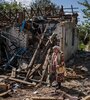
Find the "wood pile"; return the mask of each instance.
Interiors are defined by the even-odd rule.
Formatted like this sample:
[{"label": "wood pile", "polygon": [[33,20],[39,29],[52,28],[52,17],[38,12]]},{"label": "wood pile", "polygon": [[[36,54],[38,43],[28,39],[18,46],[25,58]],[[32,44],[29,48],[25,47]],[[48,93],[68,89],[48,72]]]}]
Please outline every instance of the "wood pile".
[{"label": "wood pile", "polygon": [[[45,34],[48,28],[49,24],[47,24],[45,29],[44,32],[43,32],[41,37],[36,48],[35,48],[31,59],[28,64],[27,68],[24,69],[26,70],[21,70],[19,73],[15,67],[13,66],[15,66],[14,63],[12,67],[12,61],[13,63],[16,59],[17,61],[18,55],[22,54],[21,55],[23,55],[23,52],[24,54],[25,50],[20,49],[15,52],[13,56],[10,58],[9,59],[8,52],[7,53],[7,59],[8,61],[4,64],[1,66],[1,70],[6,71],[5,74],[1,75],[0,74],[0,78],[3,78],[5,82],[6,81],[8,80],[10,83],[11,81],[21,84],[25,84],[33,87],[34,85],[35,87],[36,83],[38,83],[37,86],[43,84],[41,83],[47,84],[45,79],[45,82],[44,79],[45,75],[47,78],[46,73],[48,69],[48,67],[47,69],[49,63],[48,62],[48,58],[50,54],[53,42],[53,40],[56,36],[56,34],[53,34],[50,36],[49,37],[45,43],[43,48],[41,50],[41,46],[45,38]],[[39,74],[39,80],[37,79],[32,78],[36,76],[37,76],[37,72],[40,72],[38,73],[43,75],[40,76]],[[20,56],[21,59],[23,59],[23,57],[24,56]],[[37,59],[37,56],[39,56],[39,59]],[[7,92],[5,94],[9,92],[7,90]],[[24,59],[26,59],[25,57]],[[17,47],[16,48],[17,50]],[[8,69],[5,69],[6,68]]]}]

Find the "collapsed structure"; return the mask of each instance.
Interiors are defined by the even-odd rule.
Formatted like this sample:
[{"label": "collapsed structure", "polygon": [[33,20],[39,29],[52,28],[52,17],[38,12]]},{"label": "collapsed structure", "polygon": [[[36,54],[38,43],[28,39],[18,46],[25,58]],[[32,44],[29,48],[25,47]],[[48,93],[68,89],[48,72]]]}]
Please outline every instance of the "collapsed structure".
[{"label": "collapsed structure", "polygon": [[67,60],[77,51],[78,47],[78,36],[76,27],[77,23],[77,19],[78,15],[77,13],[73,11],[73,7],[71,5],[71,8],[72,12],[67,14],[64,11],[64,9],[62,5],[61,8],[56,11],[50,8],[47,8],[43,11],[42,12],[39,8],[36,10],[35,11],[32,7],[29,13],[24,8],[22,12],[21,11],[17,11],[13,13],[11,10],[8,13],[8,15],[4,13],[6,12],[0,11],[1,16],[0,19],[0,47],[1,45],[0,52],[0,60],[1,68],[4,68],[2,69],[7,70],[12,69],[12,75],[14,71],[18,72],[19,74],[20,75],[14,73],[14,76],[13,75],[10,76],[15,77],[20,78],[25,80],[34,81],[40,84],[42,83],[47,84],[46,79],[47,81],[47,75],[49,62],[48,59],[49,57],[52,53],[52,48],[55,44],[56,45],[60,46],[60,48],[64,53],[65,62]]}]

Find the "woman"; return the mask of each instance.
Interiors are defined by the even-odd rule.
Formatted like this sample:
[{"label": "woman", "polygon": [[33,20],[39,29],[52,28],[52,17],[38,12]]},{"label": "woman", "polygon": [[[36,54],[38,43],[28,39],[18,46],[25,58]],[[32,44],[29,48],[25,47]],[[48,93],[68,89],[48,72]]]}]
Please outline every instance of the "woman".
[{"label": "woman", "polygon": [[51,60],[50,74],[50,85],[51,85],[53,81],[57,81],[58,85],[57,89],[59,89],[61,87],[61,83],[63,80],[64,75],[65,71],[64,62],[64,57],[62,52],[60,52],[60,50],[59,46],[54,46],[53,48],[53,52]]}]

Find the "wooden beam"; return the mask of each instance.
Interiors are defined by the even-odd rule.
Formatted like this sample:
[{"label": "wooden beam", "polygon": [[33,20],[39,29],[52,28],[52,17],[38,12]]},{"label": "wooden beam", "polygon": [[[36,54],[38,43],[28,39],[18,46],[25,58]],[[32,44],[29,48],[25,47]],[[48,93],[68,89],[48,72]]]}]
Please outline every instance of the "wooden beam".
[{"label": "wooden beam", "polygon": [[41,58],[43,61],[42,57],[43,59],[44,55],[46,55],[47,51],[50,46],[51,43],[52,45],[53,40],[56,36],[56,34],[52,34],[49,38],[49,39],[46,43],[44,48],[43,49],[44,52],[43,53],[41,56]]},{"label": "wooden beam", "polygon": [[16,82],[25,84],[33,86],[35,86],[35,84],[22,80],[14,78],[8,76],[2,75],[0,75],[0,77],[6,79],[11,80]]},{"label": "wooden beam", "polygon": [[50,97],[32,97],[32,100],[63,100],[63,98],[62,98],[58,97],[60,98]]},{"label": "wooden beam", "polygon": [[39,68],[41,67],[41,64],[38,64],[37,66],[32,69],[29,75],[29,77]]},{"label": "wooden beam", "polygon": [[12,91],[10,90],[7,91],[2,93],[0,93],[0,97],[1,97],[9,93],[10,92]]},{"label": "wooden beam", "polygon": [[45,76],[48,65],[49,61],[48,61],[50,50],[51,49],[49,49],[44,62],[43,67],[44,68],[42,74],[42,76],[40,80],[40,81],[39,85],[38,83],[36,87],[40,86],[41,85],[43,80]]},{"label": "wooden beam", "polygon": [[29,69],[26,76],[25,80],[26,80],[30,77],[29,76],[31,69],[30,68],[32,67],[36,57],[39,49],[44,37],[46,31],[48,27],[48,24],[47,24],[43,34],[42,35],[42,36],[35,51],[33,56],[28,66]]},{"label": "wooden beam", "polygon": [[[46,43],[44,48],[43,51],[44,51],[41,57],[40,61],[42,62],[45,58],[44,58],[46,54],[49,47],[49,44],[52,44],[49,42],[53,41],[53,38],[57,36],[54,34],[52,34],[49,39]],[[31,74],[32,76],[34,72],[39,69],[42,65],[43,64],[38,64],[37,66],[32,69],[29,75],[30,78]]]}]

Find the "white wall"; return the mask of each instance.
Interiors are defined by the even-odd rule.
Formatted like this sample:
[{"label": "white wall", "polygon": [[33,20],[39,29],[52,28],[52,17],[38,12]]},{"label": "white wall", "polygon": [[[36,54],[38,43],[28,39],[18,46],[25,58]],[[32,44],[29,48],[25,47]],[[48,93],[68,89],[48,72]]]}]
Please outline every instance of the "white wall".
[{"label": "white wall", "polygon": [[[74,25],[77,25],[73,22],[69,22],[65,21],[64,22],[58,23],[56,28],[54,32],[56,35],[57,33],[57,38],[59,43],[56,44],[59,45],[61,50],[64,52],[65,61],[69,59],[72,55],[73,54],[78,50],[78,39],[77,35],[76,26]],[[75,34],[74,37],[75,35],[74,40],[74,44],[72,47],[72,29],[75,28]],[[65,38],[65,33],[66,35],[66,41]],[[66,42],[68,44],[65,44],[65,40]]]},{"label": "white wall", "polygon": [[[76,28],[74,23],[70,22],[65,22],[67,23],[64,23],[63,27],[62,25],[63,29],[63,34],[62,32],[63,38],[63,50],[65,58],[65,60],[68,60],[71,56],[73,54],[78,50],[78,40]],[[75,28],[74,41],[74,45],[72,45],[72,29]],[[65,33],[66,35],[66,40],[65,39]],[[66,42],[65,44],[65,40]]]}]

